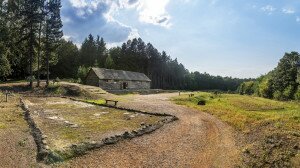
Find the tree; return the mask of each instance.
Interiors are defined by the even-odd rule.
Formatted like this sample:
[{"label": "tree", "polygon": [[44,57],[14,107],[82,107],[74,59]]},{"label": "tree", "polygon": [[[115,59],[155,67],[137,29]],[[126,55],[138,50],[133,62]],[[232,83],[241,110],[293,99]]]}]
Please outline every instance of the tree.
[{"label": "tree", "polygon": [[59,43],[60,40],[63,35],[63,33],[61,29],[63,25],[62,24],[61,18],[60,15],[61,1],[59,0],[49,0],[46,6],[46,16],[45,35],[45,51],[46,59],[47,79],[47,87],[49,84],[49,74],[50,58],[57,47],[58,47]]},{"label": "tree", "polygon": [[11,69],[10,64],[7,58],[7,50],[3,44],[1,42],[0,45],[0,78],[1,78],[5,81],[8,75],[9,76],[11,73]]},{"label": "tree", "polygon": [[105,62],[106,58],[105,59],[106,51],[106,44],[103,38],[100,38],[98,35],[95,44],[96,42],[96,60],[98,64],[98,66],[103,67],[104,67]]},{"label": "tree", "polygon": [[[93,36],[90,34],[84,41],[82,44],[80,52],[80,61],[81,65],[83,65],[87,67],[93,66],[97,58],[97,46]],[[103,64],[104,66],[104,63]]]},{"label": "tree", "polygon": [[35,50],[37,43],[36,43],[38,28],[39,30],[39,26],[38,26],[41,21],[41,19],[39,9],[44,5],[41,0],[24,0],[24,1],[23,5],[21,9],[22,21],[22,27],[21,25],[22,35],[23,35],[21,41],[26,40],[27,47],[27,51],[26,56],[27,54],[27,59],[29,59],[29,65],[30,83],[30,87],[33,87],[33,68],[36,55]]},{"label": "tree", "polygon": [[109,55],[108,55],[105,62],[105,68],[112,69],[114,68],[114,62],[111,56]]},{"label": "tree", "polygon": [[41,19],[40,20],[38,34],[38,41],[37,58],[37,87],[41,86],[40,85],[40,70],[41,54],[41,45],[42,31],[45,20],[46,13],[45,12],[45,0],[41,0],[41,3],[44,5],[39,7],[41,8],[39,10]]},{"label": "tree", "polygon": [[[292,53],[285,53],[284,57],[280,60],[277,67],[275,68],[274,73],[272,78],[273,82],[273,87],[276,94],[277,99],[285,99],[283,100],[292,99],[294,94],[298,86],[298,83],[296,82],[297,78],[297,63],[300,59],[300,57],[299,53],[295,52],[290,52]],[[280,95],[279,97],[277,96]]]},{"label": "tree", "polygon": [[[256,92],[258,96],[261,96],[267,98],[272,98],[280,100],[285,100],[298,99],[300,94],[299,93],[299,84],[297,81],[297,62],[299,62],[300,58],[300,57],[299,53],[295,52],[290,52],[292,53],[286,53],[283,57],[279,62],[277,67],[272,71],[265,75],[260,77],[254,81],[253,82],[253,88],[255,94]],[[239,87],[242,88],[247,88],[245,83],[244,83]],[[253,94],[252,91],[249,93]]]},{"label": "tree", "polygon": [[55,52],[55,53],[57,56],[57,63],[56,65],[52,65],[51,68],[53,76],[61,78],[76,78],[77,70],[78,70],[79,56],[79,51],[76,45],[74,44],[70,41],[61,40],[60,45]]}]

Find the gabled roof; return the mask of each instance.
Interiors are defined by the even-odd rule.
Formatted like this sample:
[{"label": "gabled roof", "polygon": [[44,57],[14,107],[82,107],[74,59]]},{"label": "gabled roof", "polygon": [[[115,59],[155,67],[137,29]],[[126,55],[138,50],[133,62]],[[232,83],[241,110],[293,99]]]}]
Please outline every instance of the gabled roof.
[{"label": "gabled roof", "polygon": [[146,81],[150,82],[151,81],[145,74],[141,73],[128,71],[118,70],[111,69],[99,68],[92,68],[91,70],[95,72],[95,74],[100,78],[98,79],[109,80],[120,80],[137,81]]}]

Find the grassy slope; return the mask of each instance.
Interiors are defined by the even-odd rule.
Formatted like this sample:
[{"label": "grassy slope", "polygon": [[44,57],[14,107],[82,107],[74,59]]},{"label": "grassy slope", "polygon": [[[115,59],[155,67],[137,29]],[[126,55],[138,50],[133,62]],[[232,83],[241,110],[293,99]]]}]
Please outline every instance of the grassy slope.
[{"label": "grassy slope", "polygon": [[[281,102],[257,97],[247,96],[229,94],[215,95],[210,93],[200,92],[195,94],[195,97],[190,98],[186,95],[178,96],[173,99],[178,104],[198,109],[216,116],[222,120],[228,123],[238,130],[244,135],[241,141],[244,141],[243,151],[243,155],[242,157],[243,163],[242,167],[300,167],[300,152],[299,148],[300,144],[300,102]],[[197,104],[199,100],[206,100],[206,106],[198,106]]]},{"label": "grassy slope", "polygon": [[[274,123],[277,128],[288,129],[286,130],[296,131],[300,130],[300,102],[281,102],[257,97],[237,95],[229,94],[216,95],[209,93],[201,92],[197,94],[196,93],[195,97],[190,98],[186,95],[176,97],[174,99],[177,104],[184,105],[194,108],[196,108],[202,111],[210,113],[217,116],[222,120],[232,125],[239,130],[246,132],[252,127],[266,123]],[[197,102],[202,99],[206,99],[206,106],[198,106]]]}]

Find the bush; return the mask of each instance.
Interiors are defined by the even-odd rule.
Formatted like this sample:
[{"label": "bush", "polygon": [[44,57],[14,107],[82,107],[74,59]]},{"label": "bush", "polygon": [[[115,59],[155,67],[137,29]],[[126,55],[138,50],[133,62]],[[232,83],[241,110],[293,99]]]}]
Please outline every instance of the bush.
[{"label": "bush", "polygon": [[281,92],[277,90],[277,92],[276,90],[273,94],[274,99],[281,100],[283,100],[282,97],[283,99],[283,95],[282,92]]},{"label": "bush", "polygon": [[300,100],[300,86],[298,86],[297,91],[295,93],[294,97],[296,100]]},{"label": "bush", "polygon": [[293,86],[290,85],[284,89],[283,94],[283,98],[281,99],[288,100],[295,98],[294,97],[295,90]]},{"label": "bush", "polygon": [[90,69],[90,67],[80,66],[79,67],[77,73],[77,75],[78,79],[81,79],[77,81],[81,82],[79,83],[85,83],[85,79]]}]

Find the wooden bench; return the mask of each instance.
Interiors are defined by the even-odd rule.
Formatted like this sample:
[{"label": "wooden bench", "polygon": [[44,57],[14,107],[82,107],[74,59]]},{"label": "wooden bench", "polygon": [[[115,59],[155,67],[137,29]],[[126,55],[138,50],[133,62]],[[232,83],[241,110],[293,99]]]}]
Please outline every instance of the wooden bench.
[{"label": "wooden bench", "polygon": [[108,103],[109,102],[114,102],[114,106],[116,106],[118,102],[119,101],[106,99],[105,100],[107,105]]},{"label": "wooden bench", "polygon": [[189,94],[189,97],[194,97],[194,94]]}]

